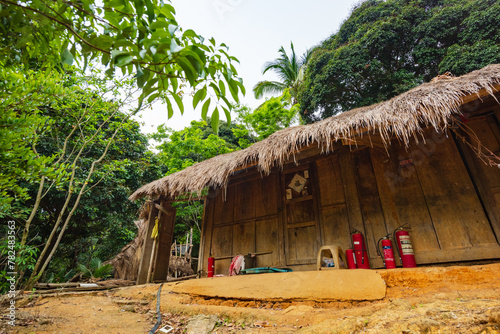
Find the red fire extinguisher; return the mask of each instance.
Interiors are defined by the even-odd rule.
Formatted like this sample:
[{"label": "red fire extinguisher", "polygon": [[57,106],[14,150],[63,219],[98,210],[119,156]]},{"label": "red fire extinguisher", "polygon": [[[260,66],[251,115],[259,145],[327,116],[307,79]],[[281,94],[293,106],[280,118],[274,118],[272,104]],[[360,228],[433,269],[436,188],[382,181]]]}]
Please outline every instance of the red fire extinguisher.
[{"label": "red fire extinguisher", "polygon": [[413,250],[412,244],[410,238],[409,232],[403,229],[406,224],[404,224],[396,229],[394,232],[394,239],[396,243],[398,251],[402,264],[404,268],[410,268],[417,267]]},{"label": "red fire extinguisher", "polygon": [[208,263],[207,276],[209,277],[213,277],[214,275],[214,268],[215,258],[210,254],[209,258],[208,259]]},{"label": "red fire extinguisher", "polygon": [[348,267],[348,269],[357,269],[355,256],[354,251],[353,249],[347,249],[346,252],[346,259]]},{"label": "red fire extinguisher", "polygon": [[355,253],[355,257],[358,270],[359,269],[370,269],[370,267],[367,250],[365,245],[364,238],[361,232],[354,230],[352,234],[353,248]]},{"label": "red fire extinguisher", "polygon": [[[379,255],[383,257],[384,264],[387,270],[388,269],[395,269],[396,267],[395,259],[391,241],[388,237],[389,235],[386,236],[378,240],[377,245],[377,251]],[[380,244],[382,247],[382,251],[380,251]]]}]

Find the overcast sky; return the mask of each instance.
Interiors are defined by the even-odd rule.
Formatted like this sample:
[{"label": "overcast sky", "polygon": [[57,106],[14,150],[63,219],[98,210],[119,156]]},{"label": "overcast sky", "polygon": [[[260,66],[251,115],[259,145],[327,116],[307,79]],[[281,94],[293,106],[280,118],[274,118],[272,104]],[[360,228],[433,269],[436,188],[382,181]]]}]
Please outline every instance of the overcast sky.
[{"label": "overcast sky", "polygon": [[[296,53],[301,56],[307,49],[316,45],[338,30],[343,21],[347,18],[354,4],[358,3],[362,0],[315,0],[311,1],[297,0],[172,0],[172,5],[176,8],[176,20],[184,30],[191,29],[206,38],[214,37],[218,44],[223,42],[229,46],[229,54],[239,59],[238,74],[243,80],[247,93],[242,102],[254,108],[261,104],[264,100],[256,101],[253,96],[252,88],[260,80],[275,80],[274,76],[268,72],[263,77],[262,70],[265,63],[278,57],[278,50],[282,45],[290,53],[290,41],[294,43]],[[158,125],[164,123],[168,126],[177,130],[184,128],[193,120],[201,119],[201,105],[193,111],[191,101],[185,101],[185,111],[183,117],[177,112],[173,118],[167,120],[166,106],[159,104],[155,105],[153,109],[144,112],[140,121],[144,122],[143,132],[152,133]]]}]

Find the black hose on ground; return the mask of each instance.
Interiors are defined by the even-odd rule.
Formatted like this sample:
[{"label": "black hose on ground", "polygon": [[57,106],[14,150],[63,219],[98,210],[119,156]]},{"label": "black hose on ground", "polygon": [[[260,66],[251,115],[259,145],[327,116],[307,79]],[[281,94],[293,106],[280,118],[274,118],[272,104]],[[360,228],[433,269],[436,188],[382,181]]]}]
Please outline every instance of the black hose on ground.
[{"label": "black hose on ground", "polygon": [[154,334],[159,327],[161,323],[161,319],[160,304],[160,298],[162,286],[164,284],[161,284],[158,290],[157,295],[157,305],[156,309],[157,313],[157,321],[154,327],[150,330],[149,334]]}]

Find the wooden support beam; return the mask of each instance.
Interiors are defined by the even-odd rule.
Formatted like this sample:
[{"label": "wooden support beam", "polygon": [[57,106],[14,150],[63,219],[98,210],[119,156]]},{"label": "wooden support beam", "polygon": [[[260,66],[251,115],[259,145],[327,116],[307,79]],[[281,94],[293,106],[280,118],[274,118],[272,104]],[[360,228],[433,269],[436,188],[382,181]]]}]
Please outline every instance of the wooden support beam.
[{"label": "wooden support beam", "polygon": [[144,243],[142,249],[142,253],[136,284],[146,284],[150,267],[153,245],[155,240],[151,238],[151,234],[153,229],[155,225],[155,218],[157,217],[159,210],[153,205],[151,205],[149,215],[147,230],[145,236]]},{"label": "wooden support beam", "polygon": [[[242,255],[246,256],[250,256],[252,257],[264,255],[271,254],[274,252],[272,251],[269,251],[265,252],[259,252],[255,253],[243,254]],[[232,256],[227,256],[215,257],[215,260],[230,259],[231,259],[238,255],[230,255]]]},{"label": "wooden support beam", "polygon": [[199,263],[198,269],[198,273],[200,277],[207,274],[208,266],[207,260],[211,253],[212,242],[213,228],[213,217],[215,202],[216,192],[214,189],[210,189],[207,197],[204,203],[202,226],[200,245],[200,252],[198,258]]},{"label": "wooden support beam", "polygon": [[171,254],[171,247],[173,239],[175,221],[176,213],[176,209],[166,202],[162,202],[161,205],[162,217],[159,223],[159,232],[156,250],[156,255],[154,261],[154,270],[152,274],[152,281],[158,281],[167,280],[169,266],[169,262]]},{"label": "wooden support beam", "polygon": [[[481,89],[475,94],[468,95],[461,98],[461,105],[468,103],[477,99],[481,99],[491,94],[485,89]],[[497,84],[492,86],[492,88],[494,92],[499,92],[500,90],[500,84]]]},{"label": "wooden support beam", "polygon": [[160,211],[165,214],[168,215],[170,214],[169,211],[168,211],[160,205],[156,203],[155,202],[155,207]]},{"label": "wooden support beam", "polygon": [[164,280],[154,281],[154,283],[158,283],[171,282],[175,282],[188,280],[197,278],[199,276],[195,274],[195,275],[186,276],[177,278],[172,278],[168,280]]}]

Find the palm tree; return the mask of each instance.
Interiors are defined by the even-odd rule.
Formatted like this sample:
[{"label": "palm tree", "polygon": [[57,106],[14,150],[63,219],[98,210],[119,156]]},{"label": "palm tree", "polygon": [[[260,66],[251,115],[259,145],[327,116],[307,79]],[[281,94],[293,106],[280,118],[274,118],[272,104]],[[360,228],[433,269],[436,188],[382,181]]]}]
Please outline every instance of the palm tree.
[{"label": "palm tree", "polygon": [[259,99],[266,94],[282,94],[287,89],[289,89],[292,100],[292,104],[297,104],[296,100],[299,88],[302,83],[305,66],[311,53],[309,48],[300,59],[295,52],[293,43],[291,41],[291,54],[289,58],[283,46],[279,50],[280,57],[270,62],[266,63],[263,72],[264,75],[268,70],[271,70],[277,74],[280,80],[281,81],[261,81],[256,84],[253,89],[255,98]]}]

